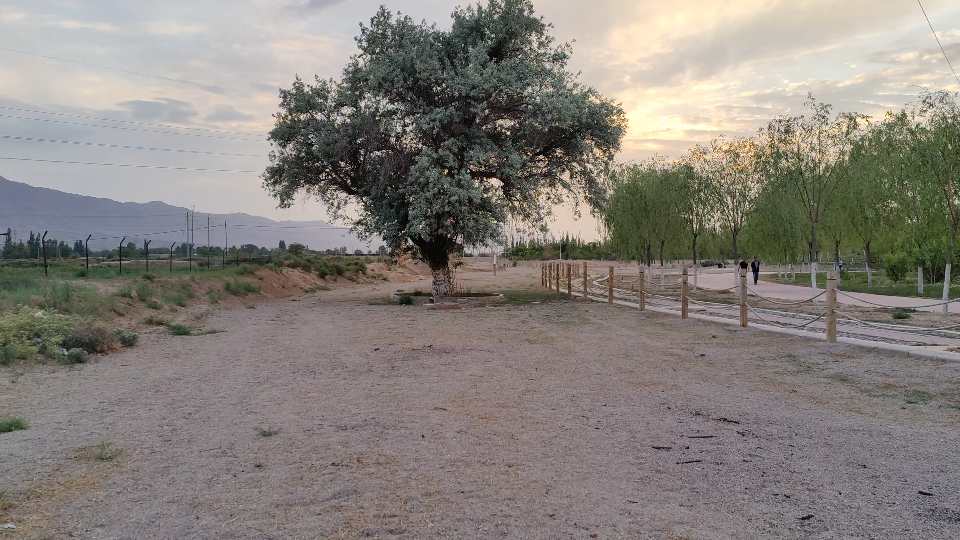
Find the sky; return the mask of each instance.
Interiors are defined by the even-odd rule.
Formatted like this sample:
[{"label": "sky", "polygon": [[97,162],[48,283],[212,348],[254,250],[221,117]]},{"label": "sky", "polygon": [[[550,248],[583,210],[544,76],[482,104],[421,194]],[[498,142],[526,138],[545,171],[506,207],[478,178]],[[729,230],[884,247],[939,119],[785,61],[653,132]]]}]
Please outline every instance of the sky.
[{"label": "sky", "polygon": [[[0,159],[0,174],[7,179],[75,193],[135,202],[160,201],[214,213],[244,212],[280,220],[327,219],[321,203],[303,200],[291,209],[279,209],[259,184],[270,147],[265,139],[278,105],[277,88],[288,87],[295,76],[336,78],[355,50],[354,37],[380,6],[443,26],[450,25],[450,12],[463,1],[425,0],[167,0],[163,2],[54,0],[4,0],[0,5]],[[708,2],[535,0],[536,11],[552,24],[558,41],[573,42],[572,70],[580,72],[580,80],[621,103],[630,121],[620,160],[639,160],[653,155],[676,156],[719,135],[750,135],[779,114],[802,114],[808,91],[841,111],[855,111],[878,117],[915,99],[921,88],[960,90],[916,0],[712,0]],[[960,68],[960,1],[923,0],[923,6],[955,67]],[[577,221],[569,208],[559,208],[551,231],[597,238],[596,223],[587,216]],[[157,169],[26,161],[43,160],[176,167],[188,169]]]}]

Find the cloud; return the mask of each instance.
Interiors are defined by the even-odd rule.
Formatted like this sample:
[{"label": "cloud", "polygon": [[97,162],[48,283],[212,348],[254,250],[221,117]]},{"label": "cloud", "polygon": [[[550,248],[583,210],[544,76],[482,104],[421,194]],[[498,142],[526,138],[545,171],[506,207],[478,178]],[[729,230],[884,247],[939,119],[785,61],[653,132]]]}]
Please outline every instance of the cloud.
[{"label": "cloud", "polygon": [[68,20],[60,20],[47,23],[50,26],[69,29],[79,29],[92,30],[100,32],[117,32],[121,29],[114,24],[103,22],[92,22]]},{"label": "cloud", "polygon": [[211,122],[229,122],[252,121],[258,118],[254,115],[240,112],[230,105],[224,105],[216,108],[214,112],[204,117],[204,120]]},{"label": "cloud", "polygon": [[143,121],[160,121],[176,123],[189,123],[199,114],[190,103],[183,101],[167,98],[161,98],[153,101],[137,100],[121,102],[117,106],[128,109],[132,118]]}]

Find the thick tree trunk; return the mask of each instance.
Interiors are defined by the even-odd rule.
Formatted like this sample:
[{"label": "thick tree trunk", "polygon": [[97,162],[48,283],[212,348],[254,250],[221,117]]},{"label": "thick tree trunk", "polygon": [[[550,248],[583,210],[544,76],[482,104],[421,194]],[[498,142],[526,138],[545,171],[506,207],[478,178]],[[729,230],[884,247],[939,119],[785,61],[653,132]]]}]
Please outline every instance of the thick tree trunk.
[{"label": "thick tree trunk", "polygon": [[960,220],[955,219],[952,223],[951,231],[946,260],[944,283],[942,296],[943,306],[943,313],[949,313],[949,304],[947,303],[949,299],[949,292],[951,277],[951,270],[955,240]]},{"label": "thick tree trunk", "polygon": [[438,298],[450,296],[454,295],[454,287],[452,273],[448,264],[441,266],[435,267],[431,264],[431,270],[433,279],[432,288],[434,297]]},{"label": "thick tree trunk", "polygon": [[692,234],[692,264],[695,268],[697,261],[697,244],[698,234]]}]

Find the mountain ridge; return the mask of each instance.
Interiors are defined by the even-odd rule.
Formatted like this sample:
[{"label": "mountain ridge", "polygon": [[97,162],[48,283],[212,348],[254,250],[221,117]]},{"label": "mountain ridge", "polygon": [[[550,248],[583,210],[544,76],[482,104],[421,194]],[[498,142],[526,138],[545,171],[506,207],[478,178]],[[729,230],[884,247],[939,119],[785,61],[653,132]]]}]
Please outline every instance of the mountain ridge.
[{"label": "mountain ridge", "polygon": [[[26,240],[30,233],[48,231],[48,238],[67,241],[84,240],[91,234],[90,249],[97,250],[113,247],[125,236],[139,245],[146,239],[155,242],[152,247],[185,241],[189,209],[158,201],[142,203],[117,201],[107,198],[75,194],[13,181],[0,176],[0,230],[13,229],[15,241]],[[287,220],[280,221],[241,212],[218,214],[196,212],[194,216],[194,243],[199,246],[207,245],[207,217],[210,217],[210,244],[220,246],[226,242],[231,246],[253,244],[263,247],[276,247],[281,239],[288,244],[298,242],[319,250],[345,247],[349,250],[376,250],[380,239],[362,240],[346,228],[336,227],[322,220],[305,221]],[[224,238],[224,220],[227,224]]]}]

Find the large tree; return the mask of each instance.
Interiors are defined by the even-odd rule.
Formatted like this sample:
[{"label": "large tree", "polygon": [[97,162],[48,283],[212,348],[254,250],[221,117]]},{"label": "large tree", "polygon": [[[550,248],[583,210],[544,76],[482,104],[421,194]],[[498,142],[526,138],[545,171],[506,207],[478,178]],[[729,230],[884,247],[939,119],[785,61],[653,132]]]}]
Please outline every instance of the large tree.
[{"label": "large tree", "polygon": [[286,208],[301,194],[323,200],[332,216],[349,222],[363,236],[381,235],[393,249],[410,248],[432,268],[436,296],[452,294],[449,255],[464,245],[482,245],[502,235],[502,225],[511,218],[541,228],[553,204],[566,199],[598,206],[604,194],[601,175],[619,148],[626,122],[622,108],[581,83],[566,69],[572,48],[566,44],[556,45],[548,32],[552,27],[534,14],[531,0],[490,0],[489,4],[456,9],[449,31],[380,9],[356,39],[359,51],[344,69],[341,81],[318,79],[311,86],[297,78],[289,90],[281,90],[280,110],[269,138],[275,147],[263,178],[266,189]]}]

